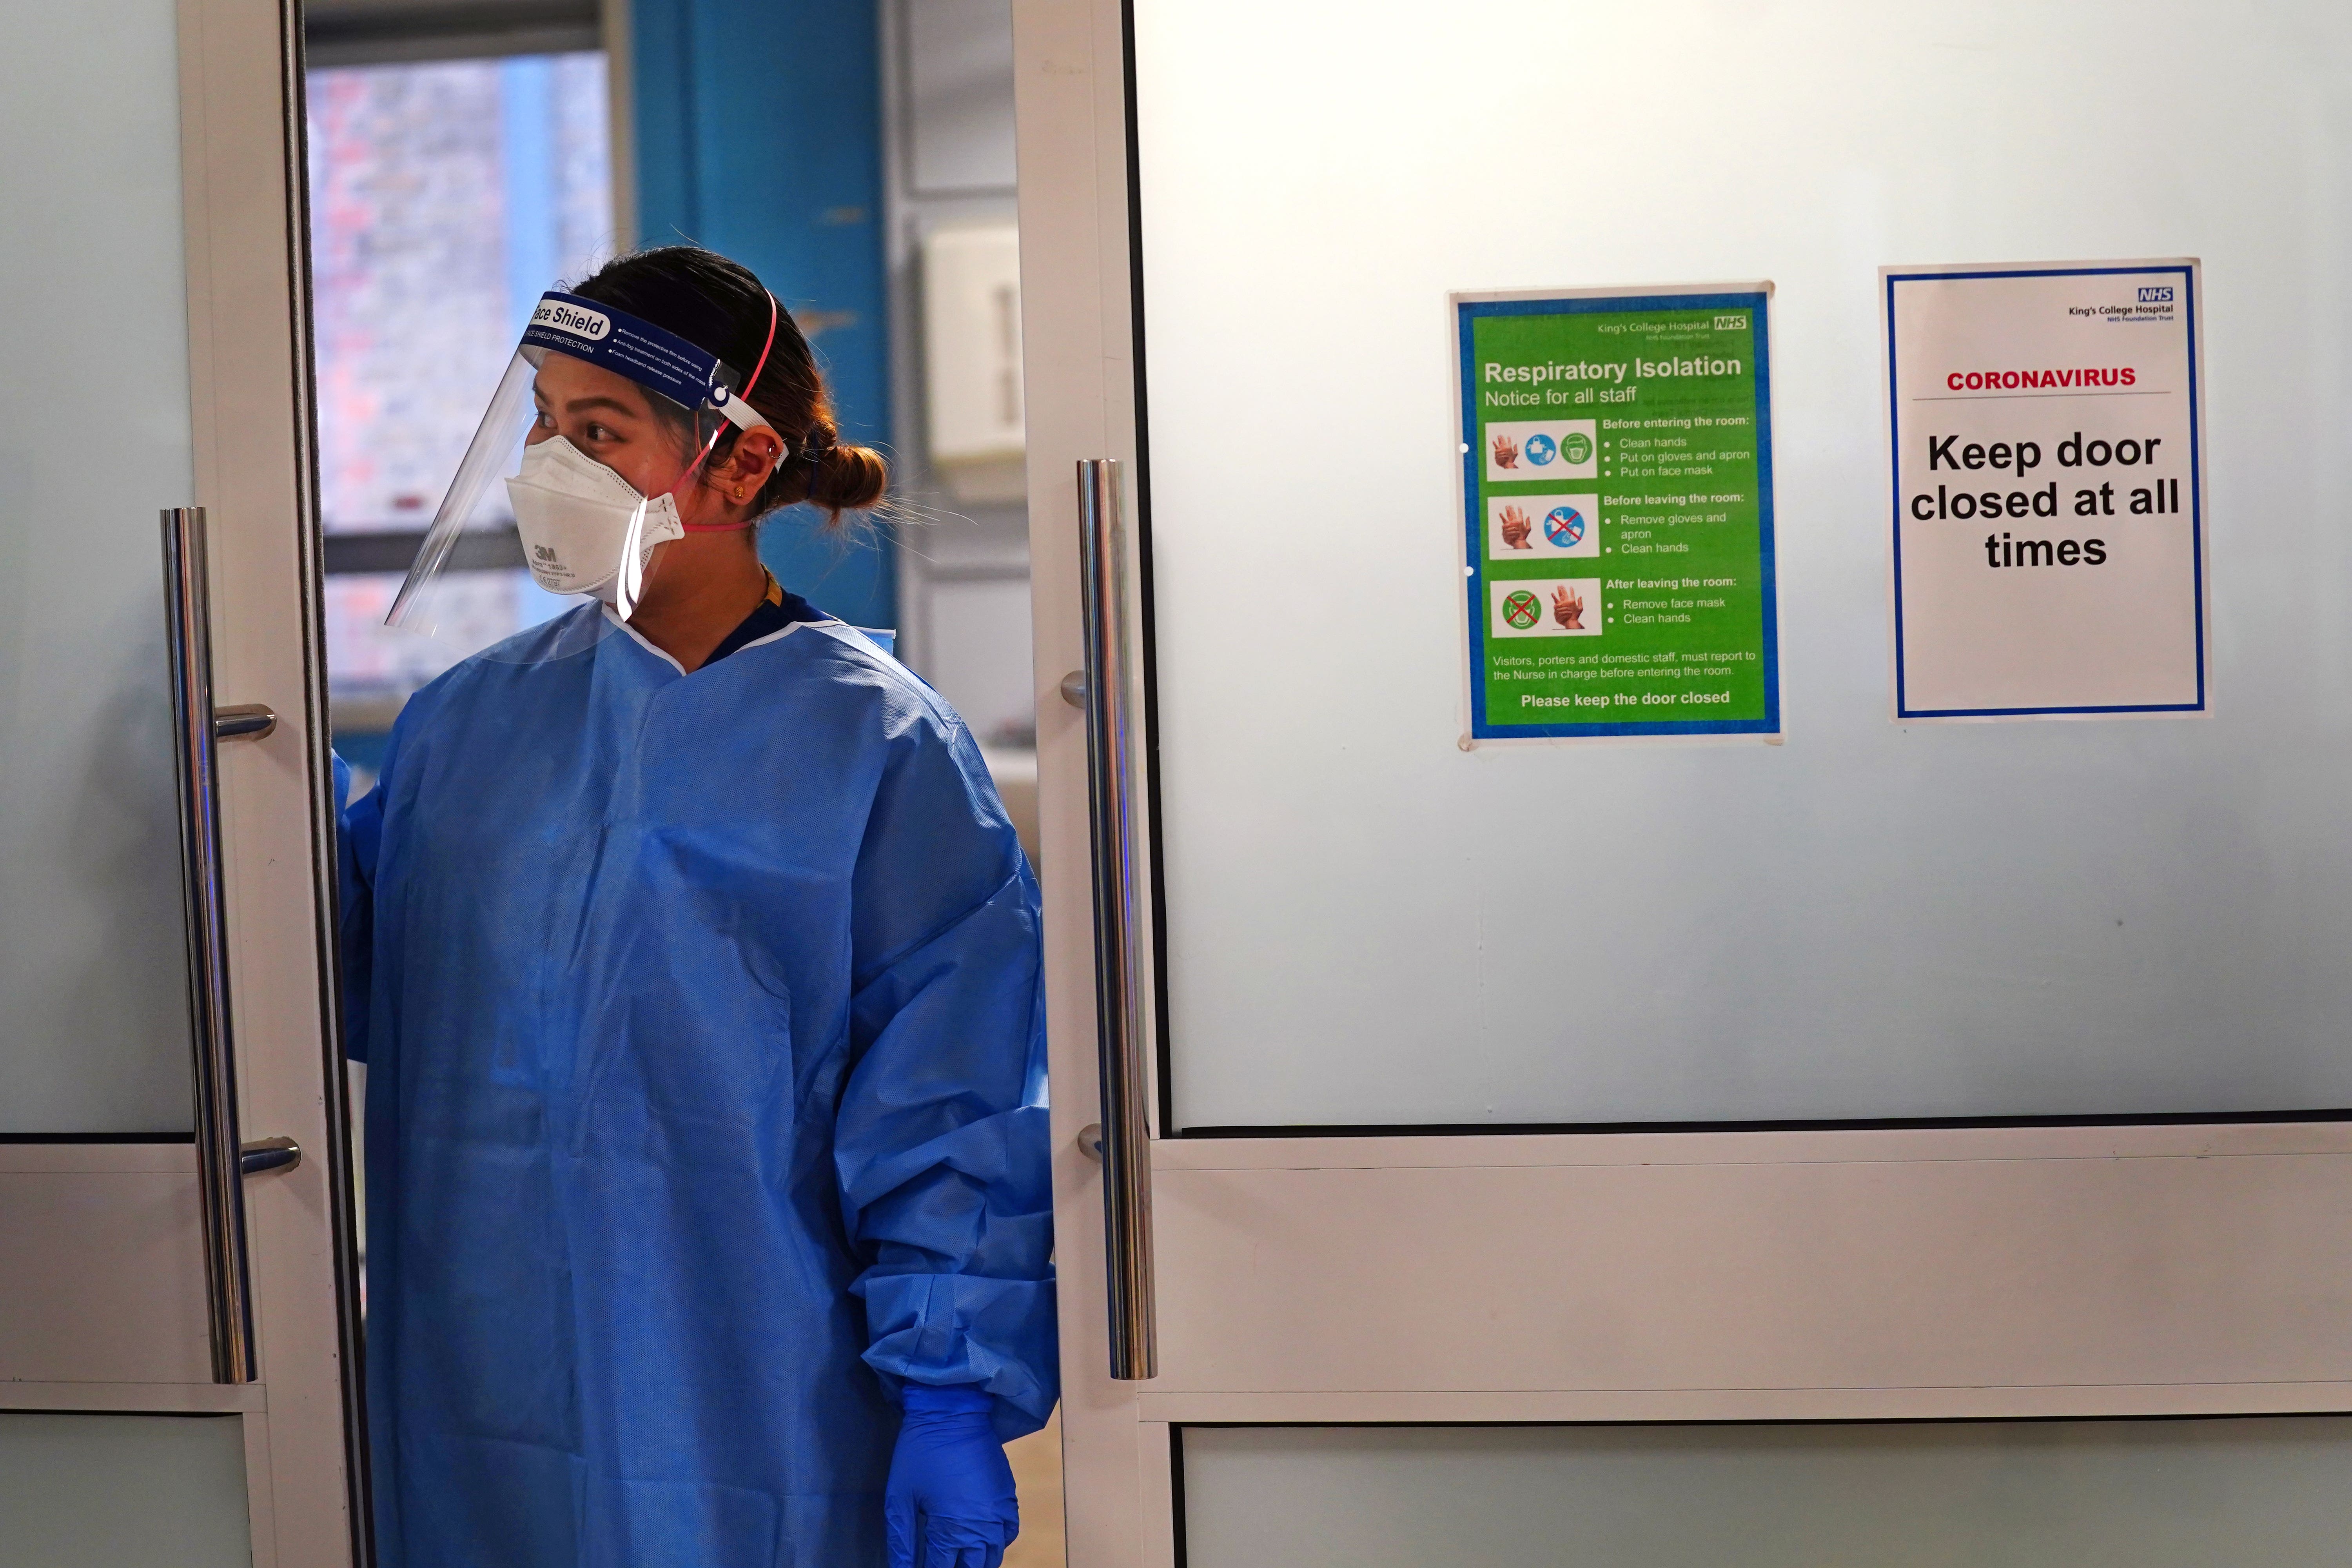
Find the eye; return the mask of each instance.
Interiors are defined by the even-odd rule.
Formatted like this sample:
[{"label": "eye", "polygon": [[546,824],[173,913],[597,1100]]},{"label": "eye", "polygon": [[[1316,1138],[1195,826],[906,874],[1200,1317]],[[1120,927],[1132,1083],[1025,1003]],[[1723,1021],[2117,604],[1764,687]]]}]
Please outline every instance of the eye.
[{"label": "eye", "polygon": [[597,422],[590,421],[584,428],[584,433],[590,440],[599,442],[615,440],[619,438],[617,433],[608,426]]}]

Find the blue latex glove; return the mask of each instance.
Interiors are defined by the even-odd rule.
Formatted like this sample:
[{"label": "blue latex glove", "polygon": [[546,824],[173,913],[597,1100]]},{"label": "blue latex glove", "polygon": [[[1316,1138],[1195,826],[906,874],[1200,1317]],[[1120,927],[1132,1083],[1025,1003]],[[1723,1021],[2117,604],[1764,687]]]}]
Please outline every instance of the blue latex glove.
[{"label": "blue latex glove", "polygon": [[992,1423],[992,1397],[974,1386],[939,1387],[908,1384],[903,1392],[904,1416],[886,1488],[885,1515],[891,1568],[996,1568],[1020,1529],[1013,1474]]}]

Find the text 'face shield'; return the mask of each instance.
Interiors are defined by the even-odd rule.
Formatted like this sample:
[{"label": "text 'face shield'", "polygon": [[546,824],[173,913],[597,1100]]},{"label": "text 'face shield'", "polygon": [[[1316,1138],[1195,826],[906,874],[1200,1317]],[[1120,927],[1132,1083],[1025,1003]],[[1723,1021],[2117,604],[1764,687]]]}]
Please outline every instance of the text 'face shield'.
[{"label": "text 'face shield'", "polygon": [[[599,302],[551,290],[542,296],[387,616],[387,625],[432,635],[448,635],[454,577],[488,563],[511,563],[516,540],[535,582],[549,595],[587,595],[609,606],[613,615],[571,617],[560,637],[516,639],[514,657],[535,660],[580,651],[632,614],[657,569],[658,545],[683,537],[696,475],[719,436],[729,427],[767,427],[736,391],[741,378],[717,357],[669,331]],[[545,600],[552,610],[569,610],[576,601]]]}]

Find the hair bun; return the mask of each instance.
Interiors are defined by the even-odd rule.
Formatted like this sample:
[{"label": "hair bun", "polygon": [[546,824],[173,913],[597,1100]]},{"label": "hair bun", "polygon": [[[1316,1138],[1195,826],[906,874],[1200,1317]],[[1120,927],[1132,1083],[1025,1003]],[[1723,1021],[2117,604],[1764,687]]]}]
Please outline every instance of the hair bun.
[{"label": "hair bun", "polygon": [[887,489],[887,464],[880,453],[866,447],[836,444],[826,433],[813,434],[805,452],[813,467],[808,497],[809,502],[830,512],[870,510],[881,501]]}]

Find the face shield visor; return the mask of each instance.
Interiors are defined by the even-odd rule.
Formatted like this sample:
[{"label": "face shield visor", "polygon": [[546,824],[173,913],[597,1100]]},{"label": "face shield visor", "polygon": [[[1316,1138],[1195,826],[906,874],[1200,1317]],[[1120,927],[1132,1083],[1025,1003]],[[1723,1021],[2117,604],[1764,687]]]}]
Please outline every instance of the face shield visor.
[{"label": "face shield visor", "polygon": [[[697,495],[701,470],[726,432],[772,428],[745,400],[766,364],[767,348],[746,378],[698,345],[610,306],[556,290],[543,294],[386,617],[389,626],[445,638],[478,637],[464,582],[487,563],[511,564],[516,543],[540,593],[518,620],[526,628],[574,609],[583,598],[603,603],[606,615],[571,615],[552,637],[514,638],[490,651],[534,661],[580,651],[630,617],[659,572],[660,545],[692,531],[740,529],[750,521],[690,521],[697,511],[712,510]],[[767,347],[772,347],[777,313],[772,298]],[[792,453],[778,435],[781,464]]]}]

